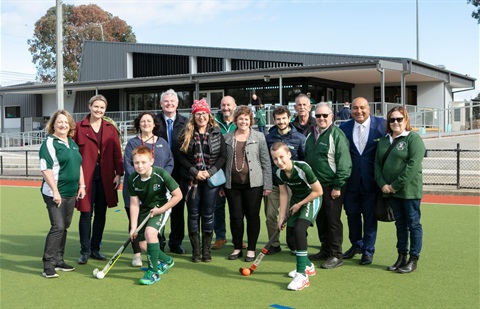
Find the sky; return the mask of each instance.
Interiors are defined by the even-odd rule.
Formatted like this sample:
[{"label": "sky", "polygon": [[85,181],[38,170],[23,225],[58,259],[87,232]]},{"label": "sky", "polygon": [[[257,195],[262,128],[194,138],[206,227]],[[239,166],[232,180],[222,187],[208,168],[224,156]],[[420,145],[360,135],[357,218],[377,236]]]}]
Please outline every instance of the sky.
[{"label": "sky", "polygon": [[[177,0],[173,1],[159,0],[108,0],[88,1],[64,0],[63,3],[77,5],[95,3],[103,9],[124,20],[131,26],[139,43],[145,43],[287,51],[412,58],[417,59],[416,0],[219,0]],[[474,6],[465,0],[418,0],[419,60],[432,65],[441,65],[454,72],[471,76],[478,79],[480,75],[479,54],[480,28],[476,20],[471,17]],[[26,40],[33,38],[34,23],[56,4],[56,0],[1,0],[0,68],[5,85],[5,79],[32,78],[36,72]],[[479,92],[479,84],[477,80],[475,90],[456,93],[455,101],[474,98]]]}]

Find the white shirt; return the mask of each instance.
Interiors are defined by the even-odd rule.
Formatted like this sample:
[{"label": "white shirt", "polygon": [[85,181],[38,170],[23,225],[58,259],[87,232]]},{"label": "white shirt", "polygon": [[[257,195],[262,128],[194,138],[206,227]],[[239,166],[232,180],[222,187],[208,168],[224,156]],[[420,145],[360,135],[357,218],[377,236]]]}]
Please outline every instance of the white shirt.
[{"label": "white shirt", "polygon": [[370,117],[362,124],[358,124],[360,123],[355,122],[353,132],[353,141],[358,150],[360,149],[359,146],[359,139],[360,127],[361,125],[365,126],[365,140],[367,145],[369,134],[371,118]]}]

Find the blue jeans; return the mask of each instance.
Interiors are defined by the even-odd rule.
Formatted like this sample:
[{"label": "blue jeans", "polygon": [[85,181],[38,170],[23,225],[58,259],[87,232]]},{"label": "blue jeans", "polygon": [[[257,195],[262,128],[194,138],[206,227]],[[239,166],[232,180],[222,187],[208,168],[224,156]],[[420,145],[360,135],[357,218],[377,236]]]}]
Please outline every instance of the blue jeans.
[{"label": "blue jeans", "polygon": [[[214,225],[214,206],[218,195],[219,187],[213,188],[209,187],[206,182],[199,182],[193,199],[193,192],[190,192],[189,198],[186,202],[188,215],[188,233],[204,232],[212,232]],[[182,186],[185,193],[188,189],[188,184],[182,181]]]},{"label": "blue jeans", "polygon": [[[419,257],[422,247],[422,241],[423,233],[422,226],[420,222],[421,215],[420,208],[421,199],[403,199],[393,197],[389,198],[396,220],[395,222],[397,235],[397,249],[399,254],[407,254],[409,251],[411,257]],[[409,248],[409,236],[410,238],[410,251]]]},{"label": "blue jeans", "polygon": [[67,235],[67,230],[71,223],[75,206],[75,197],[62,197],[62,201],[60,207],[53,201],[53,197],[43,195],[44,202],[45,202],[49,217],[51,226],[46,238],[43,258],[44,268],[45,270],[55,268],[55,266],[60,265],[63,261],[65,246]]},{"label": "blue jeans", "polygon": [[214,208],[214,231],[216,236],[216,240],[226,240],[226,230],[225,215],[226,197],[224,196],[217,196],[216,202]]}]

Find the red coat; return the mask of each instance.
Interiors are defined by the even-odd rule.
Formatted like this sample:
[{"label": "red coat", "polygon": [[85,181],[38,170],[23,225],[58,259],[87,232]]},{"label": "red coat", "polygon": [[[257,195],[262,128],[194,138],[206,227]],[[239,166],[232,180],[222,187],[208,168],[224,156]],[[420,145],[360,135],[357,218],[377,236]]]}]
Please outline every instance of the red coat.
[{"label": "red coat", "polygon": [[[100,154],[100,170],[105,194],[108,207],[116,207],[118,203],[118,196],[117,189],[115,189],[113,181],[116,175],[124,175],[123,164],[123,160],[120,142],[117,129],[108,121],[102,120],[102,142]],[[85,119],[76,123],[75,134],[73,138],[79,147],[80,153],[82,156],[82,165],[86,187],[86,197],[77,201],[76,206],[77,210],[84,212],[89,212],[91,207],[90,200],[92,192],[92,182],[97,160],[98,152],[97,142],[95,134],[89,123],[90,114]]]}]

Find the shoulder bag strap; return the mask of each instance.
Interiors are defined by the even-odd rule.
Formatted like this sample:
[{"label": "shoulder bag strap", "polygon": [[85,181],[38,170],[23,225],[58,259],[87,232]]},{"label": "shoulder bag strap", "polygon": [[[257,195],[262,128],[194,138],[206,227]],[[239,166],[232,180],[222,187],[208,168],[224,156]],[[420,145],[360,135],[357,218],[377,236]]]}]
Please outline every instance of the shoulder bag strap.
[{"label": "shoulder bag strap", "polygon": [[383,157],[382,164],[382,169],[384,165],[388,156],[397,143],[399,142],[400,138],[399,136],[399,138],[395,138],[390,146],[386,152]]}]

